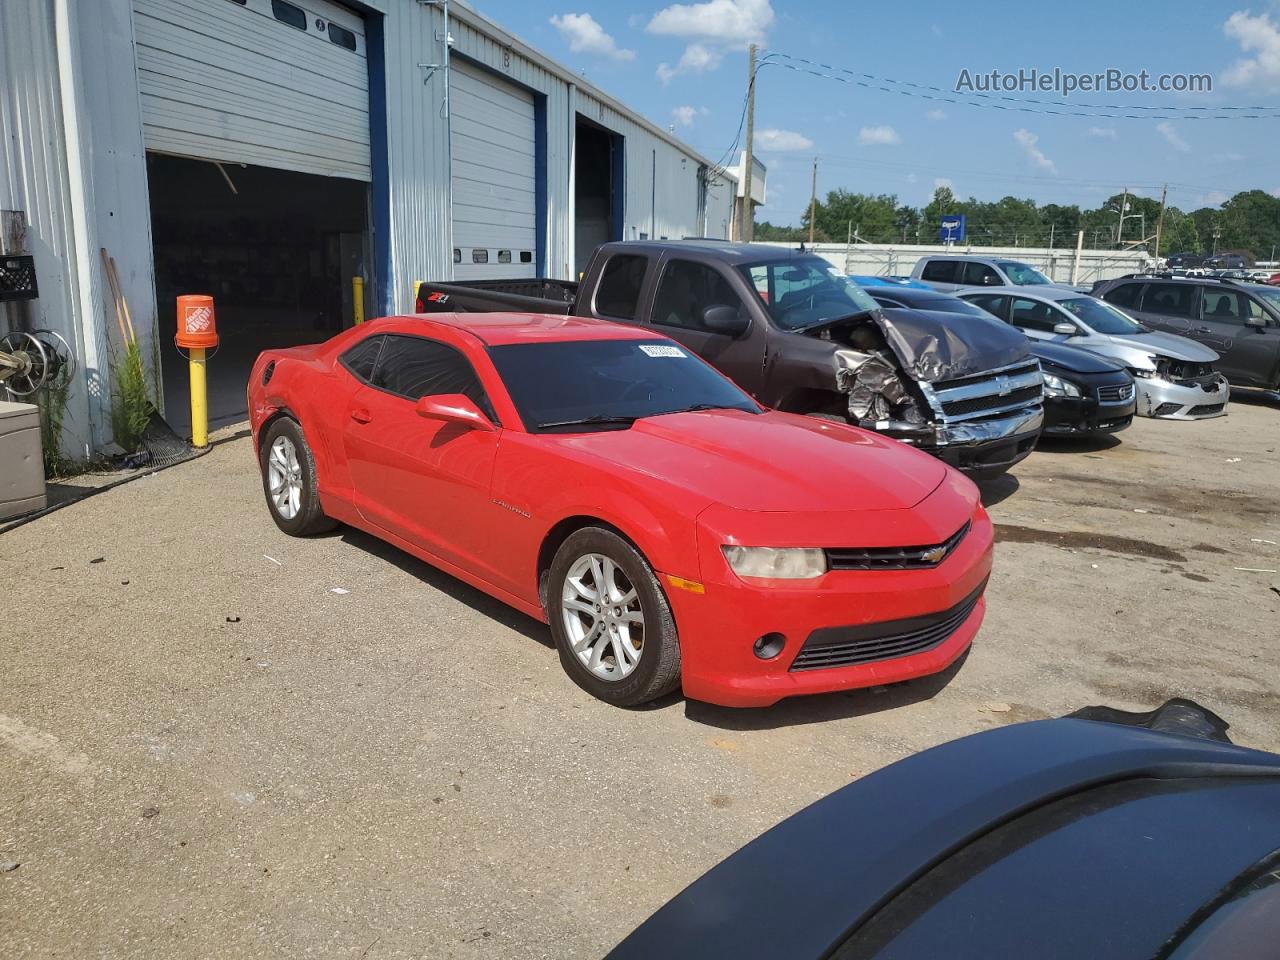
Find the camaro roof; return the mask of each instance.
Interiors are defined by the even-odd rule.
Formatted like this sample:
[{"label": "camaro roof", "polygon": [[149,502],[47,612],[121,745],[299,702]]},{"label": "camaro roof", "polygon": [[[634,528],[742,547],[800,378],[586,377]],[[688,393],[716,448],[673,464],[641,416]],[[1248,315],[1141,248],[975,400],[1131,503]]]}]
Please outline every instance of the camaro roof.
[{"label": "camaro roof", "polygon": [[436,313],[420,316],[398,316],[386,318],[399,329],[411,329],[414,324],[439,324],[468,332],[490,346],[529,342],[545,342],[595,340],[628,340],[662,338],[660,334],[635,327],[594,318],[546,314],[496,312],[492,313]]}]

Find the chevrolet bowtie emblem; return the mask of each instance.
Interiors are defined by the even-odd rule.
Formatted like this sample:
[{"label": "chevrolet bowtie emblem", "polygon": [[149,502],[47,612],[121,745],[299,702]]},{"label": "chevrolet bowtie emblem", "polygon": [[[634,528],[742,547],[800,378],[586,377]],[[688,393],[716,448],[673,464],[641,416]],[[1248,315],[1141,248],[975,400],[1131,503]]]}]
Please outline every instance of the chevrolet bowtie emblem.
[{"label": "chevrolet bowtie emblem", "polygon": [[996,381],[998,388],[999,396],[1008,396],[1012,391],[1012,385],[1009,377],[1002,375],[997,377]]},{"label": "chevrolet bowtie emblem", "polygon": [[925,563],[932,564],[936,564],[946,557],[947,551],[946,546],[937,546],[927,551],[922,554],[922,559]]}]

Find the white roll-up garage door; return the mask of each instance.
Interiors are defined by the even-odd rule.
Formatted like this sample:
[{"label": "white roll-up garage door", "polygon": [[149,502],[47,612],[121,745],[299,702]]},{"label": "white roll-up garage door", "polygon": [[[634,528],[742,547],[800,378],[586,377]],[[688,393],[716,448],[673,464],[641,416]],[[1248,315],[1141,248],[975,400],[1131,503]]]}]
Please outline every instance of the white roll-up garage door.
[{"label": "white roll-up garage door", "polygon": [[450,100],[454,276],[455,280],[536,276],[536,149],[534,100],[529,92],[455,57],[450,64]]},{"label": "white roll-up garage door", "polygon": [[133,0],[137,61],[146,147],[150,150],[219,161],[245,163],[307,173],[370,180],[368,72],[363,22],[358,14],[326,0]]}]

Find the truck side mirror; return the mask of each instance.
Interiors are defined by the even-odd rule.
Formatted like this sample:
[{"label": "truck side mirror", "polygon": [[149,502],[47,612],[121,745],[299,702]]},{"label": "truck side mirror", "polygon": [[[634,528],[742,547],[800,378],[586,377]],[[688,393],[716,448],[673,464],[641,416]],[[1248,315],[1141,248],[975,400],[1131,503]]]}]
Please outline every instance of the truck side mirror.
[{"label": "truck side mirror", "polygon": [[739,337],[749,329],[750,323],[749,318],[745,316],[735,307],[722,304],[714,304],[704,308],[702,312],[702,324],[704,328],[711,332],[722,334],[732,337]]}]

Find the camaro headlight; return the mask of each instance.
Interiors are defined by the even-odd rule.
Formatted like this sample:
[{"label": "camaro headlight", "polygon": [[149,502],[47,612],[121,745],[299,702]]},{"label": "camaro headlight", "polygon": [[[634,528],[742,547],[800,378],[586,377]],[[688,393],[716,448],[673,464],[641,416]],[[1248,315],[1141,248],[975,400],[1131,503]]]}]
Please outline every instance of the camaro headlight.
[{"label": "camaro headlight", "polygon": [[1078,397],[1082,395],[1078,387],[1069,381],[1048,373],[1043,373],[1044,387],[1046,396],[1065,397]]},{"label": "camaro headlight", "polygon": [[789,548],[749,547],[725,545],[721,548],[731,569],[740,577],[779,579],[811,579],[823,575],[827,570],[826,552],[819,548]]}]

